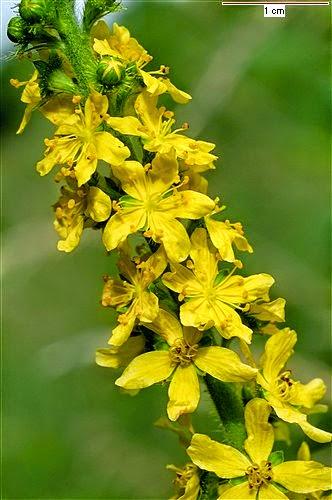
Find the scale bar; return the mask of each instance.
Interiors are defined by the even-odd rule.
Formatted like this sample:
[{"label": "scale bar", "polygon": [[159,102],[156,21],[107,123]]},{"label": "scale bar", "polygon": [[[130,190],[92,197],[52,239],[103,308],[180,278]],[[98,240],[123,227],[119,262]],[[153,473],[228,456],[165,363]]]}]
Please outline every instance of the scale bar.
[{"label": "scale bar", "polygon": [[326,6],[330,5],[330,1],[311,1],[305,2],[299,1],[293,0],[295,1],[275,1],[271,2],[257,1],[223,1],[220,3],[224,6],[258,6],[262,5],[263,6],[271,4],[275,5],[275,4],[295,6]]}]

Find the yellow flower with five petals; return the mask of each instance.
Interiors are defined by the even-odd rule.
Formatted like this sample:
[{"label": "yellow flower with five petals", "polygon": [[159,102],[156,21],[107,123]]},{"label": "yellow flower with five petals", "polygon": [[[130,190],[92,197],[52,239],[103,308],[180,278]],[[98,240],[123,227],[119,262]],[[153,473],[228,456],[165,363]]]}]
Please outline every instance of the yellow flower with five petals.
[{"label": "yellow flower with five petals", "polygon": [[319,442],[330,442],[332,436],[329,432],[316,428],[307,421],[307,412],[313,409],[318,401],[324,396],[326,389],[323,380],[316,378],[305,384],[292,380],[290,371],[285,369],[285,365],[293,352],[293,348],[297,340],[297,336],[295,331],[286,328],[276,333],[269,338],[265,345],[265,350],[261,360],[262,372],[258,374],[257,381],[263,389],[265,398],[273,408],[279,418],[286,422],[298,424],[307,435],[312,439]]},{"label": "yellow flower with five petals", "polygon": [[219,500],[233,499],[242,500],[284,500],[288,498],[277,486],[281,486],[292,492],[299,493],[308,493],[318,490],[327,490],[331,488],[331,469],[315,461],[290,461],[273,465],[269,458],[274,444],[274,434],[272,425],[268,422],[270,408],[267,402],[261,399],[253,399],[245,407],[245,423],[248,436],[244,444],[245,454],[230,446],[211,440],[207,435],[195,434],[187,451],[192,461],[202,469],[210,471],[225,479],[243,478],[243,482],[221,490]]},{"label": "yellow flower with five petals", "polygon": [[137,98],[135,104],[135,108],[138,118],[133,116],[119,117],[110,117],[107,121],[108,125],[122,134],[126,134],[141,137],[146,150],[152,152],[158,152],[162,154],[169,153],[172,148],[174,148],[178,159],[183,160],[184,165],[197,172],[201,172],[209,169],[214,168],[213,162],[218,158],[210,152],[215,148],[214,144],[204,141],[196,140],[178,133],[187,129],[187,125],[181,128],[171,131],[175,122],[172,112],[168,111],[163,107],[157,108],[157,98],[149,96],[148,92],[144,91]]},{"label": "yellow flower with five petals", "polygon": [[113,23],[112,32],[104,21],[99,21],[93,29],[92,34],[94,41],[93,47],[96,53],[102,56],[109,55],[121,60],[125,63],[136,63],[138,71],[150,95],[157,96],[168,92],[175,101],[183,104],[188,102],[192,97],[185,92],[180,90],[165,76],[168,72],[168,68],[163,66],[157,71],[148,72],[143,69],[153,58],[137,41],[135,38],[131,37],[129,30],[123,26]]},{"label": "yellow flower with five petals", "polygon": [[206,229],[198,228],[192,233],[190,256],[192,260],[188,261],[186,266],[175,263],[171,265],[171,271],[163,276],[163,281],[166,286],[179,294],[179,300],[186,299],[180,310],[180,316],[182,324],[204,329],[214,326],[224,338],[230,338],[236,335],[250,344],[252,331],[249,327],[243,324],[237,310],[246,309],[245,305],[259,298],[268,298],[268,291],[274,280],[270,275],[264,274],[253,275],[246,278],[231,273],[225,277],[220,277],[218,270],[219,257],[214,247],[208,240]]},{"label": "yellow flower with five petals", "polygon": [[119,310],[128,309],[118,316],[118,325],[113,330],[108,343],[114,346],[120,346],[126,342],[132,331],[137,320],[151,322],[157,315],[159,310],[158,299],[154,293],[149,291],[149,287],[163,272],[167,264],[167,260],[162,247],[161,247],[145,261],[142,261],[135,265],[126,254],[123,253],[117,264],[121,274],[127,280],[121,280],[117,278],[105,277],[105,283],[101,302],[104,307],[114,307]]},{"label": "yellow flower with five petals", "polygon": [[224,382],[244,382],[252,379],[256,376],[257,370],[241,362],[239,356],[229,349],[217,346],[200,347],[199,342],[203,334],[194,328],[182,328],[177,319],[171,314],[161,308],[155,320],[150,323],[146,323],[145,326],[161,336],[168,344],[169,350],[152,351],[140,355],[131,362],[120,378],[115,381],[116,385],[128,389],[140,389],[165,380],[172,377],[168,392],[169,398],[167,409],[169,420],[176,421],[182,414],[195,412],[199,402],[200,396],[199,381],[196,368]]},{"label": "yellow flower with five petals", "polygon": [[[79,187],[87,182],[95,171],[97,167],[98,159],[103,160],[112,165],[120,165],[126,158],[130,156],[130,151],[120,140],[116,138],[109,132],[100,130],[101,125],[105,119],[108,108],[108,101],[107,97],[95,92],[88,97],[85,104],[84,111],[81,108],[77,109],[75,113],[64,119],[56,130],[54,138],[50,140],[46,139],[45,142],[47,146],[44,159],[37,163],[37,170],[41,175],[45,175],[50,172],[53,167],[58,164],[67,164],[71,166],[74,164],[74,169]],[[62,109],[59,107],[59,114],[62,115]],[[54,121],[54,112],[52,115],[52,121]]]},{"label": "yellow flower with five petals", "polygon": [[103,235],[104,244],[109,251],[117,247],[126,240],[127,236],[140,230],[144,230],[146,236],[150,236],[155,242],[163,244],[168,257],[172,261],[183,261],[187,256],[190,249],[190,241],[184,226],[177,218],[198,219],[206,215],[214,209],[216,203],[207,196],[197,192],[189,190],[180,191],[173,185],[179,181],[177,160],[173,149],[168,155],[157,155],[152,161],[152,165],[143,166],[137,161],[126,161],[120,166],[112,169],[115,176],[120,180],[122,188],[128,196],[122,197],[116,207],[117,213],[111,217],[106,226]]}]

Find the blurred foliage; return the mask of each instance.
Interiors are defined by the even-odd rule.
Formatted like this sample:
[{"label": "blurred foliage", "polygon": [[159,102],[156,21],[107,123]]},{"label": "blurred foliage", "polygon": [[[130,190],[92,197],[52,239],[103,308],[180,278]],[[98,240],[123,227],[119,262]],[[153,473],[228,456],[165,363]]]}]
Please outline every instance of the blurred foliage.
[{"label": "blurred foliage", "polygon": [[[329,155],[329,14],[326,8],[288,8],[286,19],[264,19],[260,8],[222,8],[218,2],[136,2],[127,3],[127,10],[114,16],[115,20],[126,25],[155,58],[157,64],[169,64],[175,84],[193,94],[193,103],[175,110],[180,122],[189,121],[192,134],[216,142],[221,159],[217,170],[209,176],[211,189],[229,208],[226,213],[229,218],[242,220],[256,253],[245,259],[248,273],[269,272],[277,279],[273,297],[287,297],[288,324],[298,331],[299,341],[293,364],[297,376],[306,381],[318,375],[328,380],[329,346],[328,259]],[[171,490],[171,474],[164,469],[167,463],[182,464],[186,454],[178,445],[176,436],[151,426],[165,408],[166,387],[152,387],[133,398],[120,393],[113,385],[114,373],[94,365],[94,349],[105,345],[112,326],[113,315],[99,305],[103,274],[114,272],[114,262],[102,249],[99,233],[86,234],[78,250],[67,256],[56,251],[56,237],[53,232],[51,204],[58,198],[51,178],[40,178],[33,168],[43,151],[43,138],[52,131],[36,113],[22,138],[14,135],[24,107],[19,101],[19,92],[8,85],[9,77],[25,79],[32,73],[30,65],[9,60],[3,64],[1,121],[4,127],[2,156],[4,256],[4,395],[4,498],[71,498],[154,499],[167,498]],[[194,423],[199,430],[218,437],[217,422],[205,393]],[[303,438],[294,428],[294,445],[285,450],[288,457]],[[328,419],[327,415],[313,418],[314,422],[328,428]],[[324,460],[328,457],[326,448],[320,448],[314,457]]]}]

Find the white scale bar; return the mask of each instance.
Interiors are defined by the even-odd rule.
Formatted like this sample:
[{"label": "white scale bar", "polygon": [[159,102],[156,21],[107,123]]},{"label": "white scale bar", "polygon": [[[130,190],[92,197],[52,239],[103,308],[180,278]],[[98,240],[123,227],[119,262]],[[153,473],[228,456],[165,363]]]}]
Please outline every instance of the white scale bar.
[{"label": "white scale bar", "polygon": [[[326,6],[330,5],[330,1],[314,2],[304,2],[292,1],[286,2],[288,1],[284,1],[276,2],[278,1],[274,1],[270,4],[276,5],[299,6]],[[224,6],[262,6],[269,5],[269,3],[262,2],[256,1],[258,2],[234,1],[235,2],[227,1],[223,1],[220,3]]]}]

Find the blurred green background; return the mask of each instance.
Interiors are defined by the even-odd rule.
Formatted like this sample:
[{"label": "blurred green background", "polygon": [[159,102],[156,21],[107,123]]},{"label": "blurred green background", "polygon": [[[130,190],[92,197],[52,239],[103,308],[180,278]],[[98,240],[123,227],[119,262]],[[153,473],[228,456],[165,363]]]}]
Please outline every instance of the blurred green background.
[{"label": "blurred green background", "polygon": [[[193,102],[184,107],[174,106],[180,122],[189,121],[191,134],[216,143],[220,158],[217,171],[209,175],[213,195],[219,194],[228,208],[227,217],[242,220],[256,253],[245,259],[248,273],[269,272],[278,280],[272,295],[287,297],[288,324],[298,331],[299,341],[292,365],[296,375],[306,381],[318,375],[329,381],[329,305],[328,301],[329,269],[328,223],[329,211],[329,7],[311,8],[289,7],[285,19],[264,19],[261,8],[222,7],[216,2],[135,2],[125,3],[127,10],[113,17],[117,22],[125,24],[155,58],[155,67],[162,63],[171,66],[173,82],[193,95]],[[33,167],[43,152],[43,139],[52,129],[36,114],[22,137],[14,136],[24,107],[19,101],[20,92],[8,86],[10,76],[24,80],[31,74],[31,65],[7,59],[2,64],[3,101],[1,111],[3,130],[2,172],[3,190],[4,355],[3,406],[4,498],[166,499],[170,493],[172,474],[165,470],[166,463],[184,464],[186,454],[178,445],[176,436],[153,427],[153,422],[165,411],[166,387],[147,389],[134,398],[121,394],[113,385],[115,374],[94,364],[94,348],[105,346],[112,326],[112,315],[99,305],[103,274],[115,271],[114,264],[102,248],[99,233],[86,232],[79,248],[71,255],[57,253],[51,206],[57,198],[57,188],[50,177],[41,179]],[[217,427],[209,397],[204,393],[195,423],[198,430],[208,432]],[[328,429],[329,417],[325,414],[311,419]],[[323,460],[328,458],[326,447],[319,447],[314,456]],[[294,449],[301,440],[301,433],[294,432]]]}]

